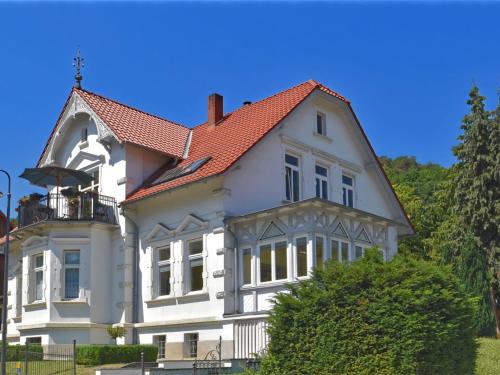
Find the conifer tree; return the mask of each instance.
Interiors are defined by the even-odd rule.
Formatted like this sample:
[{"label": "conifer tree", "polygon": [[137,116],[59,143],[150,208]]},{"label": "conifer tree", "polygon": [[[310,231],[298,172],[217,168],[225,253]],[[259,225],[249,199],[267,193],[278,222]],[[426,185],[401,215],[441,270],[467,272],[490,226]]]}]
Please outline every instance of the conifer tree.
[{"label": "conifer tree", "polygon": [[487,265],[485,272],[490,281],[491,289],[491,304],[496,317],[497,334],[500,338],[500,287],[500,274],[499,270],[500,250],[499,228],[500,216],[499,187],[500,183],[499,158],[499,108],[490,113],[485,108],[484,102],[485,98],[479,94],[479,89],[475,86],[471,89],[467,103],[471,108],[470,113],[464,117],[461,128],[463,132],[459,137],[460,143],[453,150],[458,160],[454,182],[455,210],[465,230],[470,230],[481,252],[478,256],[485,257]]}]

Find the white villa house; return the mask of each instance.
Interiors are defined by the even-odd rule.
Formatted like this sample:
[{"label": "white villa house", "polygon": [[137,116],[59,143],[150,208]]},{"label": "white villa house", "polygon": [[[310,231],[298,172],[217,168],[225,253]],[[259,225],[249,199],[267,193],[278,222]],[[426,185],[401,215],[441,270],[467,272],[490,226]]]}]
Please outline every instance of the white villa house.
[{"label": "white villa house", "polygon": [[55,165],[85,171],[94,177],[93,183],[70,190],[51,188],[47,196],[35,197],[20,204],[18,226],[12,233],[9,272],[8,338],[10,343],[66,344],[71,342],[104,344],[113,343],[106,330],[109,325],[126,327],[127,333],[118,343],[158,344],[160,359],[173,360],[201,358],[222,339],[222,358],[247,358],[267,347],[266,322],[274,295],[288,284],[300,282],[328,259],[347,263],[363,256],[365,249],[377,245],[386,260],[398,253],[398,238],[415,233],[347,99],[312,79],[257,102],[247,102],[230,113],[224,113],[222,95],[209,95],[207,122],[189,128],[76,87],[72,89],[36,166]]}]

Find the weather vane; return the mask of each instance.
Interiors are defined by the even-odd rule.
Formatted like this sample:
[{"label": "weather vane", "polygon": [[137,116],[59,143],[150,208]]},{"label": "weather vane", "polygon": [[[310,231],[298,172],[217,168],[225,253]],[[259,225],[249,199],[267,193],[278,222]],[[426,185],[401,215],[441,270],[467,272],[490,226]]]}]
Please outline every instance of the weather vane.
[{"label": "weather vane", "polygon": [[80,50],[78,47],[76,58],[75,56],[73,65],[76,69],[75,79],[75,83],[74,87],[79,88],[81,88],[81,82],[83,78],[81,74],[81,70],[84,66],[84,58],[82,58],[80,54]]}]

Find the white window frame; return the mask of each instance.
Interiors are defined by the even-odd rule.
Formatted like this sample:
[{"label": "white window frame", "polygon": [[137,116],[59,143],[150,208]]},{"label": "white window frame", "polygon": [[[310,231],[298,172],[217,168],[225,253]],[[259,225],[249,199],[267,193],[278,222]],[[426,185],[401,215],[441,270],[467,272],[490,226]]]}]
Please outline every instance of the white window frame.
[{"label": "white window frame", "polygon": [[[184,333],[183,350],[183,357],[186,358],[192,359],[193,358],[197,358],[199,349],[199,333],[197,332],[191,332],[189,333]],[[195,343],[196,349],[196,353],[193,353],[193,342]],[[197,339],[187,339],[190,337],[194,337]]]},{"label": "white window frame", "polygon": [[[251,246],[244,246],[241,248],[240,255],[240,268],[241,272],[240,279],[240,284],[241,286],[245,286],[254,285],[255,277],[254,256],[254,252]],[[249,252],[250,250],[250,282],[245,282],[244,273],[244,252],[248,250]]]},{"label": "white window frame", "polygon": [[[355,208],[356,206],[356,180],[355,176],[351,174],[344,171],[343,171],[341,176],[342,194],[342,204],[347,207]],[[344,176],[352,179],[352,185],[345,184],[343,180]],[[349,206],[348,201],[348,192],[352,190],[352,206]],[[344,200],[344,194],[345,196],[345,203]]]},{"label": "white window frame", "polygon": [[[183,255],[186,262],[186,266],[184,268],[185,275],[184,282],[184,294],[196,293],[200,293],[206,291],[206,282],[205,278],[206,266],[204,257],[205,251],[205,239],[203,235],[192,237],[183,241]],[[196,262],[201,262],[202,266],[202,289],[193,291],[192,288],[192,281],[191,264]],[[189,243],[200,241],[202,242],[202,252],[192,255],[190,254]]]},{"label": "white window frame", "polygon": [[[329,176],[330,172],[328,167],[320,163],[316,162],[315,167],[315,193],[317,198],[319,198],[327,200],[329,199]],[[316,168],[318,167],[322,168],[326,170],[326,176],[317,173]],[[326,189],[324,189],[323,182],[327,183],[326,184]],[[319,197],[318,194],[318,183],[319,185]],[[326,195],[325,197],[323,196]]]},{"label": "white window frame", "polygon": [[[44,292],[45,278],[45,256],[44,252],[34,253],[36,254],[31,255],[31,261],[32,265],[31,270],[31,302],[37,302],[45,300]],[[41,298],[37,298],[37,276],[38,272],[42,274],[42,284],[41,282],[42,290],[42,294]],[[42,259],[42,265],[37,267],[36,261],[40,256]]]},{"label": "white window frame", "polygon": [[[295,235],[293,241],[294,275],[297,279],[301,279],[306,278],[310,275],[310,270],[311,268],[309,258],[310,260],[310,237],[306,234]],[[297,243],[299,239],[306,239],[306,274],[299,276],[298,271],[299,273],[298,254],[298,247]]]},{"label": "white window frame", "polygon": [[[80,298],[81,273],[81,253],[80,249],[67,249],[63,251],[63,299],[66,300],[71,300]],[[79,279],[78,286],[78,295],[75,297],[69,297],[67,296],[66,285],[66,270],[69,269],[78,269],[78,275]],[[77,264],[66,264],[66,254],[69,253],[78,253],[79,257],[79,263]]]},{"label": "white window frame", "polygon": [[[289,250],[288,241],[284,238],[276,238],[271,241],[267,241],[259,243],[257,247],[259,256],[258,257],[258,283],[263,284],[277,282],[286,282],[290,276],[288,267],[289,259],[289,253],[288,248]],[[280,279],[276,279],[276,244],[285,242],[286,246],[286,257],[287,273],[286,278]],[[261,247],[271,245],[271,280],[267,281],[261,281]]]},{"label": "white window frame", "polygon": [[[340,263],[347,262],[351,262],[352,257],[351,252],[351,241],[347,240],[347,239],[334,236],[332,237],[331,237],[329,242],[331,258],[333,259],[334,255],[334,250],[332,242],[336,240],[339,244],[339,247],[337,257],[337,262]],[[347,245],[347,258],[349,259],[344,260],[342,257],[342,243],[348,244]]]},{"label": "white window frame", "polygon": [[[291,202],[296,202],[301,200],[301,190],[302,186],[301,181],[301,165],[302,161],[300,156],[294,153],[289,151],[285,151],[284,159],[285,163],[284,172],[285,170],[285,200]],[[294,192],[294,185],[293,178],[294,172],[297,173],[298,195],[297,199],[295,201]],[[287,156],[289,156],[297,159],[297,166],[294,165],[287,162],[286,159]],[[287,196],[287,187],[289,190],[289,196]],[[287,178],[288,174],[288,170],[290,170],[289,178]],[[286,184],[288,179],[289,185]]]},{"label": "white window frame", "polygon": [[[172,281],[173,275],[173,253],[172,249],[173,249],[172,243],[166,243],[159,246],[154,247],[155,257],[155,266],[156,270],[155,271],[157,279],[156,288],[155,293],[156,291],[156,296],[161,297],[165,297],[172,296],[173,292],[173,285]],[[163,267],[168,267],[170,271],[169,284],[169,294],[161,294],[161,275]],[[169,247],[170,257],[168,260],[160,260],[160,252]]]},{"label": "white window frame", "polygon": [[[314,133],[323,136],[327,136],[326,121],[326,114],[320,111],[316,111],[315,122]],[[318,131],[318,117],[321,117],[321,131]]]},{"label": "white window frame", "polygon": [[316,268],[318,267],[317,260],[318,259],[317,254],[317,247],[318,239],[322,239],[321,240],[323,244],[322,265],[322,268],[324,268],[325,263],[328,258],[327,251],[328,244],[327,243],[327,239],[325,235],[315,233],[314,236],[314,241],[313,262],[313,267]]},{"label": "white window frame", "polygon": [[153,335],[153,344],[157,346],[158,348],[158,353],[157,358],[160,359],[165,359],[167,358],[166,347],[167,339],[167,335],[165,334],[160,334],[156,335]]},{"label": "white window frame", "polygon": [[101,180],[102,178],[101,169],[98,165],[98,167],[90,169],[91,170],[85,171],[85,172],[93,176],[97,171],[98,179],[99,179],[98,183],[95,183],[95,179],[92,179],[92,180],[89,186],[83,187],[83,185],[79,185],[79,191],[84,192],[95,191],[99,193],[101,190]]}]

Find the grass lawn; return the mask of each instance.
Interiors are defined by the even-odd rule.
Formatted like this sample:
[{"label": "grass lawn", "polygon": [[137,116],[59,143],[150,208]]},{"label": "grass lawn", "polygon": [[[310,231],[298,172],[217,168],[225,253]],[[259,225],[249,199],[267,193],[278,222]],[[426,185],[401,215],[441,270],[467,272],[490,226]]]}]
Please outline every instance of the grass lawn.
[{"label": "grass lawn", "polygon": [[479,338],[479,345],[476,362],[476,375],[500,375],[500,339],[486,338]]}]

